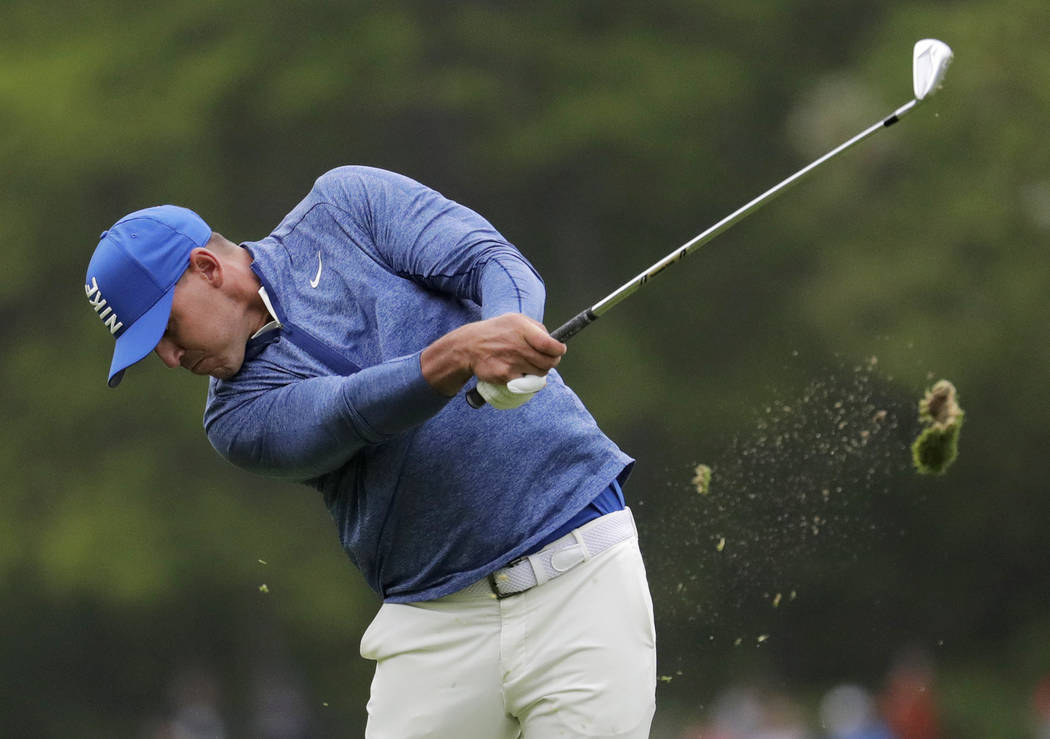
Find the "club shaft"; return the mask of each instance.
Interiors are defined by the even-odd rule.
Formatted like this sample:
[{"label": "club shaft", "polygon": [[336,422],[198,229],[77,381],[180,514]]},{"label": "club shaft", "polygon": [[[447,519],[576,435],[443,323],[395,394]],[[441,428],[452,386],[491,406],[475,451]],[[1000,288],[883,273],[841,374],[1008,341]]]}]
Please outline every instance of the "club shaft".
[{"label": "club shaft", "polygon": [[[822,164],[882,129],[892,125],[917,104],[917,100],[912,100],[889,116],[874,124],[790,176],[736,210],[672,252],[575,317],[558,331],[566,331],[573,322],[577,324],[568,336],[574,335],[586,325],[599,317],[636,291],[661,272],[695,251],[721,233],[778,196],[805,177]],[[587,313],[591,316],[588,321],[584,318]]]},{"label": "club shaft", "polygon": [[[550,333],[553,337],[563,342],[567,341],[632,294],[661,272],[695,251],[721,233],[778,196],[805,177],[822,164],[882,129],[891,126],[918,104],[919,100],[913,99],[889,116],[872,125],[785,179],[702,232],[590,307],[582,311]],[[478,408],[486,403],[475,387],[466,394],[471,407]]]}]

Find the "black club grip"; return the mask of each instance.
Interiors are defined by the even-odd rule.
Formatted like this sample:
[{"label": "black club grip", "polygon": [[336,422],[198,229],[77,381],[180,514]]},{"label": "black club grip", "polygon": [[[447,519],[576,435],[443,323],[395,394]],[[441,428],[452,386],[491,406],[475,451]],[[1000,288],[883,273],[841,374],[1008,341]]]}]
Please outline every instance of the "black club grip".
[{"label": "black club grip", "polygon": [[551,336],[559,341],[564,342],[570,339],[591,323],[599,318],[588,308],[578,314],[558,328],[551,332]]}]

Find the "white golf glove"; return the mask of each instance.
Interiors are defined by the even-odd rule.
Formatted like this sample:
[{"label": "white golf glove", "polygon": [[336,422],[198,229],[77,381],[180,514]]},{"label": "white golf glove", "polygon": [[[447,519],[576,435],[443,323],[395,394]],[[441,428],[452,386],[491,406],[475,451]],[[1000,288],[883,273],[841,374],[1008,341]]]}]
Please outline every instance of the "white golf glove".
[{"label": "white golf glove", "polygon": [[505,386],[478,380],[477,385],[477,390],[489,405],[498,410],[505,410],[517,408],[526,402],[546,385],[546,376],[527,375],[510,381]]}]

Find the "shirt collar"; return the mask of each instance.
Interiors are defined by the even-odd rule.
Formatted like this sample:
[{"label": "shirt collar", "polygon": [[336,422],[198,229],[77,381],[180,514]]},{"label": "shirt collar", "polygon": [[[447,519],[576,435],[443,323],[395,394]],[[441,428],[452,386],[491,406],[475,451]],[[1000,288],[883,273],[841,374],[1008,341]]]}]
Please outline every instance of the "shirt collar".
[{"label": "shirt collar", "polygon": [[277,317],[271,301],[265,287],[261,286],[258,292],[266,308],[271,320],[263,326],[250,337],[250,341],[264,334],[282,327],[281,323]]}]

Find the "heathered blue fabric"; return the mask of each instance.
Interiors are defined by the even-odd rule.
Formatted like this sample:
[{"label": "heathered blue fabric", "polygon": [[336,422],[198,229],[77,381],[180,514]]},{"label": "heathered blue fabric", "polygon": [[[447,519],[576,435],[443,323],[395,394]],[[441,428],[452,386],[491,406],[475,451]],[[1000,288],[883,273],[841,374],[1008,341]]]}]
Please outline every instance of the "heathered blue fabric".
[{"label": "heathered blue fabric", "polygon": [[[279,312],[363,369],[347,376],[336,375],[313,355],[280,337],[266,346],[227,381],[211,380],[204,422],[209,439],[218,452],[238,466],[263,474],[301,481],[319,490],[335,521],[343,547],[373,589],[388,602],[426,601],[455,592],[531,549],[581,510],[615,479],[624,481],[634,461],[606,437],[556,371],[550,372],[547,387],[516,410],[471,409],[461,394],[450,400],[436,392],[421,375],[420,352],[435,339],[466,322],[517,311],[541,320],[545,295],[542,282],[527,261],[481,216],[408,178],[368,167],[341,167],[320,177],[307,197],[263,241],[244,243]],[[318,254],[322,266],[318,287],[309,286],[319,269]]]}]

